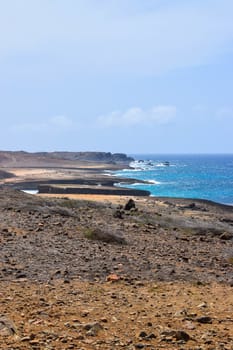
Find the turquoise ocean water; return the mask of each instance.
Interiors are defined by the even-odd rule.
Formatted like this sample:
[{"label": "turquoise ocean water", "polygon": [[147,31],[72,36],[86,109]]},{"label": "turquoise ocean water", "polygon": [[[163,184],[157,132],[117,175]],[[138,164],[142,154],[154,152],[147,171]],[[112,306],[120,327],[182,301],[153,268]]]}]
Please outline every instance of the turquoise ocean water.
[{"label": "turquoise ocean water", "polygon": [[[141,184],[136,182],[126,187],[149,190],[151,195],[158,196],[178,197],[187,198],[197,198],[206,199],[225,204],[233,204],[233,155],[156,155],[132,155],[136,162],[129,164],[135,168],[118,171],[115,174],[119,176],[149,181],[149,184]],[[165,161],[169,162],[169,166],[164,164]]]}]

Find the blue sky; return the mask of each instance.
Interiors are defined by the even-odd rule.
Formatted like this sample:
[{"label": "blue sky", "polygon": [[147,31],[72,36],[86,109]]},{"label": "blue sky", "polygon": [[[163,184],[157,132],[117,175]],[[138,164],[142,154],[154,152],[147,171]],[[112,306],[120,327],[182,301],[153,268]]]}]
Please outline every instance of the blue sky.
[{"label": "blue sky", "polygon": [[1,130],[0,149],[11,150],[42,151],[64,150],[77,151],[92,150],[133,153],[233,153],[233,0],[32,0],[0,0],[0,102]]}]

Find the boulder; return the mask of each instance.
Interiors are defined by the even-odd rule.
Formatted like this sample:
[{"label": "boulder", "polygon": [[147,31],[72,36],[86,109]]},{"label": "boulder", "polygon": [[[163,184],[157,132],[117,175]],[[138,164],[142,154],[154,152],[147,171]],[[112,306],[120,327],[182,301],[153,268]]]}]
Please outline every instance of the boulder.
[{"label": "boulder", "polygon": [[100,241],[104,242],[109,243],[126,244],[126,241],[122,234],[123,233],[118,232],[110,231],[108,227],[108,229],[92,228],[87,228],[84,232],[84,236],[89,239],[94,240]]},{"label": "boulder", "polygon": [[124,210],[128,211],[132,209],[135,209],[136,208],[135,201],[133,199],[129,199],[129,200],[125,205]]}]

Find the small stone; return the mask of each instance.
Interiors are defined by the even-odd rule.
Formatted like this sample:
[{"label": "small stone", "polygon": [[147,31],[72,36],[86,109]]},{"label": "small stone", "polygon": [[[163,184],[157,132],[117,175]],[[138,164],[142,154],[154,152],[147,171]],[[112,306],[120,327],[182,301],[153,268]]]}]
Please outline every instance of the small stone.
[{"label": "small stone", "polygon": [[204,302],[200,304],[196,307],[201,308],[206,308],[207,307],[207,303],[205,302]]},{"label": "small stone", "polygon": [[156,337],[154,333],[149,334],[146,338],[147,339],[155,339]]},{"label": "small stone", "polygon": [[189,334],[182,330],[174,330],[170,329],[172,330],[166,330],[161,332],[162,340],[165,341],[172,341],[174,338],[177,341],[182,341],[186,342],[191,339],[189,335]]},{"label": "small stone", "polygon": [[87,331],[91,329],[93,326],[94,328],[95,323],[88,323],[83,325],[84,330],[88,330]]},{"label": "small stone", "polygon": [[223,233],[218,237],[222,240],[231,240],[233,238],[233,234],[232,234],[228,232],[225,232]]},{"label": "small stone", "polygon": [[231,280],[228,281],[228,282],[231,288],[232,286],[233,288],[233,279]]},{"label": "small stone", "polygon": [[202,316],[197,318],[196,317],[196,321],[203,324],[211,324],[212,322],[212,321],[211,317],[207,316]]},{"label": "small stone", "polygon": [[103,329],[103,327],[100,323],[96,322],[94,323],[92,323],[84,325],[84,329],[88,331],[87,332],[86,335],[91,336],[97,336],[98,332]]},{"label": "small stone", "polygon": [[112,322],[118,322],[118,320],[114,315],[112,318]]},{"label": "small stone", "polygon": [[[81,316],[82,317],[87,317],[89,315],[89,311],[87,310],[83,310],[83,312],[82,310],[80,314]],[[78,319],[77,321],[79,322]]]},{"label": "small stone", "polygon": [[36,339],[34,339],[29,342],[31,345],[36,345],[40,343],[40,341]]},{"label": "small stone", "polygon": [[179,311],[175,312],[174,316],[177,317],[183,317],[187,316],[187,310],[185,309],[180,309],[182,310],[177,310]]},{"label": "small stone", "polygon": [[78,335],[77,338],[79,340],[84,340],[84,336],[82,335]]},{"label": "small stone", "polygon": [[102,318],[100,321],[104,323],[107,323],[108,322],[107,318]]},{"label": "small stone", "polygon": [[65,284],[69,284],[70,283],[70,279],[69,278],[65,278],[63,282]]},{"label": "small stone", "polygon": [[28,336],[26,336],[22,338],[21,339],[22,342],[29,341],[32,339]]},{"label": "small stone", "polygon": [[113,214],[113,216],[114,218],[123,219],[123,211],[121,210],[116,210]]},{"label": "small stone", "polygon": [[26,278],[27,277],[26,274],[20,271],[18,271],[16,275],[16,278],[19,279]]},{"label": "small stone", "polygon": [[147,337],[147,333],[145,331],[141,331],[138,335],[138,338],[143,338]]},{"label": "small stone", "polygon": [[67,343],[67,339],[66,338],[62,338],[61,341],[63,343]]},{"label": "small stone", "polygon": [[146,346],[144,344],[138,343],[139,344],[135,344],[135,349],[142,349]]},{"label": "small stone", "polygon": [[212,344],[212,342],[213,342],[211,338],[213,337],[211,336],[215,336],[215,332],[208,331],[201,336],[202,341],[206,344]]},{"label": "small stone", "polygon": [[190,321],[187,321],[185,324],[185,328],[189,329],[187,330],[192,330],[196,329],[196,327],[194,323]]},{"label": "small stone", "polygon": [[190,340],[190,338],[189,334],[182,330],[179,330],[175,332],[174,337],[177,341],[182,340],[186,342],[189,340]]},{"label": "small stone", "polygon": [[3,336],[10,336],[16,334],[16,328],[12,321],[7,318],[3,316],[3,317],[0,318],[0,335]]},{"label": "small stone", "polygon": [[107,276],[106,281],[112,282],[116,282],[120,280],[120,277],[116,274],[111,274]]},{"label": "small stone", "polygon": [[136,281],[135,284],[135,286],[139,287],[143,287],[145,284],[141,281]]}]

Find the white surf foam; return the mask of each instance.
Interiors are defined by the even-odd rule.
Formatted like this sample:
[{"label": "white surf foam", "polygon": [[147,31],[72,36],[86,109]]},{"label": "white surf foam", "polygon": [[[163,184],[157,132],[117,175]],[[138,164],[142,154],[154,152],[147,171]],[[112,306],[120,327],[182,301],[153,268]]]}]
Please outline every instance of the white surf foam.
[{"label": "white surf foam", "polygon": [[147,182],[151,183],[149,184],[154,184],[158,185],[162,183],[161,182],[154,180],[147,180]]},{"label": "white surf foam", "polygon": [[29,194],[38,194],[39,191],[37,190],[22,190],[22,192]]}]

